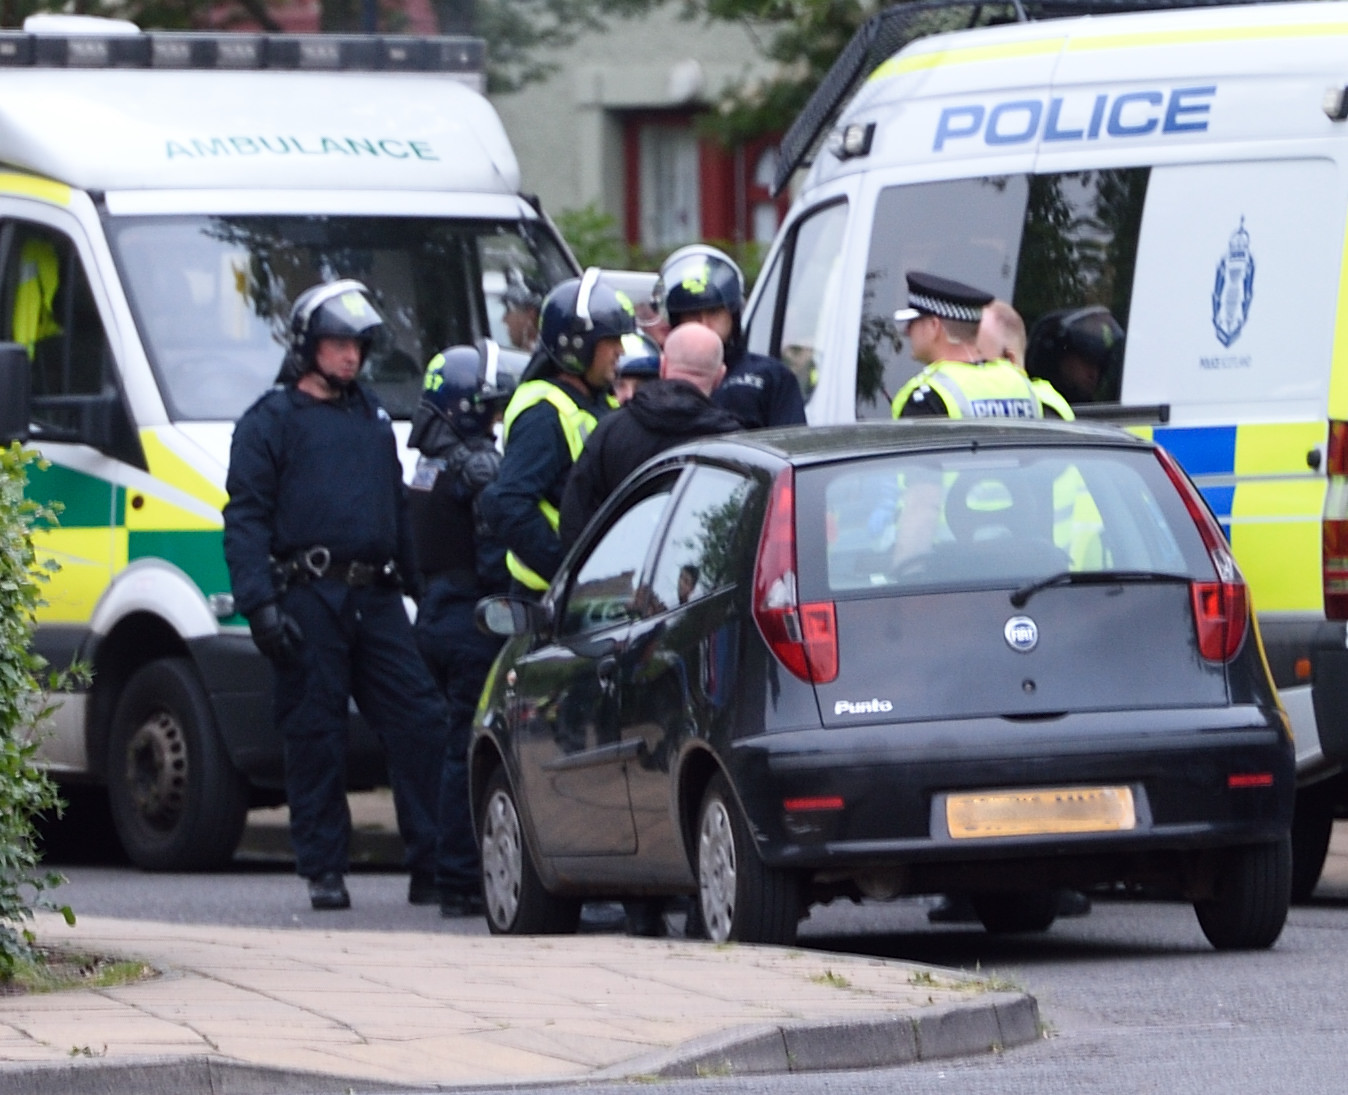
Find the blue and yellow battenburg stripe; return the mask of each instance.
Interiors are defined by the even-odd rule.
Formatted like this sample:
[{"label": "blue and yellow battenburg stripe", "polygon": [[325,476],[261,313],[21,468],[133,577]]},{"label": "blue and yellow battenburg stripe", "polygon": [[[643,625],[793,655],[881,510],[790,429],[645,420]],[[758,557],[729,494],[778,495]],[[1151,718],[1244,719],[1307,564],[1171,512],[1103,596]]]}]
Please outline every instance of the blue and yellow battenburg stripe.
[{"label": "blue and yellow battenburg stripe", "polygon": [[1138,427],[1130,431],[1164,446],[1189,473],[1221,523],[1260,612],[1318,612],[1322,610],[1321,531],[1327,480],[1307,464],[1307,454],[1318,446],[1323,452],[1328,423],[1315,421],[1202,426]]}]

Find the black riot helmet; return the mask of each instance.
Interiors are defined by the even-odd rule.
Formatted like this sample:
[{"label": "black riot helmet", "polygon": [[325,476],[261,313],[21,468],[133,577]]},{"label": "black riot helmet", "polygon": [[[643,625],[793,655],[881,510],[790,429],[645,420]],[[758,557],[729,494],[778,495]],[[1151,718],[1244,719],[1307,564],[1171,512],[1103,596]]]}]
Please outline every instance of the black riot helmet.
[{"label": "black riot helmet", "polygon": [[704,244],[695,244],[680,248],[667,257],[660,270],[660,278],[655,290],[656,297],[671,326],[675,326],[686,313],[725,308],[732,314],[737,328],[745,298],[744,277],[738,265],[724,252]]},{"label": "black riot helmet", "polygon": [[654,339],[642,332],[631,333],[622,337],[622,351],[618,360],[617,369],[617,376],[640,379],[658,379],[660,369],[661,349]]},{"label": "black riot helmet", "polygon": [[418,418],[424,410],[447,422],[459,438],[464,440],[491,435],[495,418],[508,401],[516,386],[513,374],[503,366],[499,347],[493,340],[479,339],[476,344],[453,346],[436,355],[428,365]]},{"label": "black riot helmet", "polygon": [[375,339],[384,332],[384,320],[370,299],[370,292],[364,284],[350,278],[311,287],[297,297],[292,309],[289,326],[292,348],[308,370],[314,367],[317,341],[323,337],[356,339],[361,343],[363,361]]},{"label": "black riot helmet", "polygon": [[1107,308],[1099,304],[1075,308],[1060,309],[1046,314],[1035,323],[1030,333],[1026,353],[1026,371],[1033,377],[1046,379],[1070,402],[1114,401],[1119,399],[1126,333]]},{"label": "black riot helmet", "polygon": [[636,331],[636,310],[629,298],[603,282],[600,268],[589,267],[581,278],[572,278],[557,285],[543,301],[539,340],[541,348],[554,365],[564,373],[583,376],[593,362],[595,346],[601,340],[621,337]]}]

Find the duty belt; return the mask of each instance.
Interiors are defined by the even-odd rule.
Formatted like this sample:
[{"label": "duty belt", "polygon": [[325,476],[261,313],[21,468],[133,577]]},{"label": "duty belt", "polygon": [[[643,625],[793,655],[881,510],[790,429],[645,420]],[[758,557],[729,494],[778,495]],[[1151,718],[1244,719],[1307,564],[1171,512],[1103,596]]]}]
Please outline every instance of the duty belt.
[{"label": "duty belt", "polygon": [[288,558],[279,562],[277,568],[283,584],[323,579],[337,580],[353,587],[376,585],[396,587],[401,586],[401,577],[396,562],[390,559],[382,563],[373,563],[357,559],[342,559],[334,557],[326,546],[317,545],[294,553]]}]

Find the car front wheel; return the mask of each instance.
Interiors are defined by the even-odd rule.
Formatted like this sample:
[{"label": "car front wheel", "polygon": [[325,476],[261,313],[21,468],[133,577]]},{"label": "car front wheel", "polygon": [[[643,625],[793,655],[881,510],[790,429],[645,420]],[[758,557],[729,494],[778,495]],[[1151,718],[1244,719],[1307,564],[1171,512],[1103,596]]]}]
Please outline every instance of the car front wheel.
[{"label": "car front wheel", "polygon": [[1195,902],[1194,906],[1201,929],[1211,944],[1219,950],[1251,950],[1271,947],[1282,931],[1290,905],[1292,858],[1290,837],[1272,843],[1233,849],[1219,854],[1217,865],[1216,891],[1213,897]]},{"label": "car front wheel", "polygon": [[723,776],[718,773],[708,786],[700,811],[697,834],[697,872],[700,906],[707,937],[715,943],[731,941],[788,945],[794,943],[800,912],[800,886],[794,873],[771,868],[762,862],[751,840],[747,826]]},{"label": "car front wheel", "polygon": [[479,823],[484,902],[488,927],[493,934],[568,934],[576,931],[580,913],[580,901],[552,895],[544,887],[530,856],[514,794],[503,769],[497,768],[488,781]]}]

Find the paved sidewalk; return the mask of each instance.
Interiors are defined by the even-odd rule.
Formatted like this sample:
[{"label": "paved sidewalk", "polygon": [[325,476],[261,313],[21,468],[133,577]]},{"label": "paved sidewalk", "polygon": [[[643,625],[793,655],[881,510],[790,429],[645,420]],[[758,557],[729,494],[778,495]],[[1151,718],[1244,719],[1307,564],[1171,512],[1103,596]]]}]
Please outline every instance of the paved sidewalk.
[{"label": "paved sidewalk", "polygon": [[38,919],[39,939],[97,952],[141,958],[162,972],[156,979],[119,988],[0,998],[0,1095],[77,1095],[118,1092],[140,1095],[319,1095],[561,1080],[736,1074],[876,1066],[983,1052],[1029,1042],[1040,1035],[1036,1001],[1024,993],[1003,991],[962,973],[914,963],[776,948],[606,936],[482,938],[431,932],[378,932],[225,928],[81,917],[74,929],[48,914]]}]

